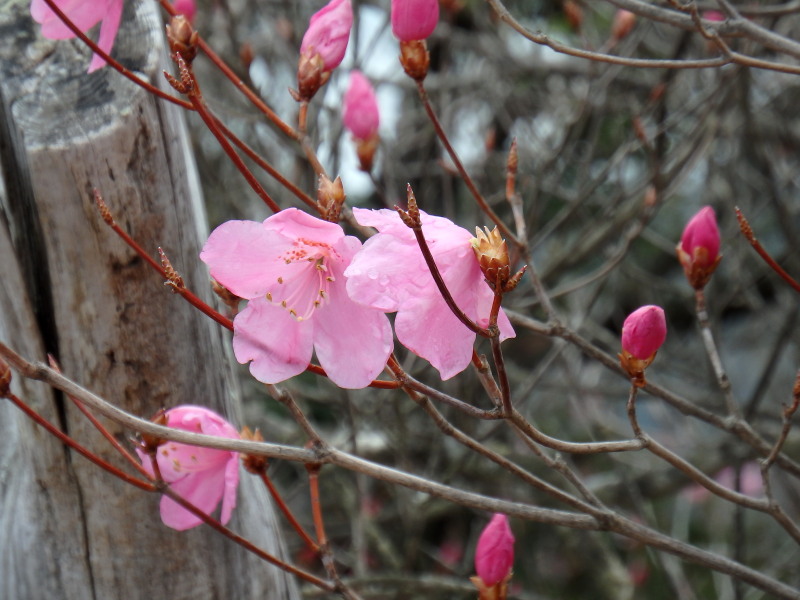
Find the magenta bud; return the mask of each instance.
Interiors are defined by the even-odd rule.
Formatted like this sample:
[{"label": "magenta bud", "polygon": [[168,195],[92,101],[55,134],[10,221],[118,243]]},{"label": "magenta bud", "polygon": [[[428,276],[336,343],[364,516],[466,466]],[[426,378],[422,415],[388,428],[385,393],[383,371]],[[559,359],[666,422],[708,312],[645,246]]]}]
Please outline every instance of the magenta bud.
[{"label": "magenta bud", "polygon": [[349,86],[345,94],[342,119],[345,127],[351,132],[356,139],[364,141],[370,138],[377,133],[379,125],[379,111],[376,96],[373,88],[368,79],[358,70],[351,71]]},{"label": "magenta bud", "polygon": [[402,41],[423,40],[430,36],[438,23],[439,13],[439,0],[391,0],[391,13],[392,31],[397,38]]},{"label": "magenta bud", "polygon": [[709,206],[704,206],[687,224],[682,235],[680,243],[677,248],[677,254],[691,285],[697,289],[702,289],[707,283],[717,266],[721,257],[719,253],[720,245],[720,235],[714,210]]},{"label": "magenta bud", "polygon": [[654,305],[646,305],[632,312],[624,321],[622,331],[622,349],[633,357],[640,360],[646,360],[653,356],[666,339],[666,323],[664,311],[661,307]]},{"label": "magenta bud", "polygon": [[193,23],[196,12],[196,5],[195,0],[174,0],[172,3],[173,7],[178,14],[184,15],[189,22]]},{"label": "magenta bud", "polygon": [[311,17],[308,28],[303,38],[300,51],[301,55],[310,58],[316,55],[320,56],[325,71],[331,71],[337,67],[343,59],[345,54],[353,21],[353,14],[350,0],[332,0]]},{"label": "magenta bud", "polygon": [[475,566],[477,574],[487,587],[491,587],[505,581],[509,575],[513,566],[514,556],[514,537],[509,526],[507,516],[496,512],[482,532],[478,540],[475,555]]}]

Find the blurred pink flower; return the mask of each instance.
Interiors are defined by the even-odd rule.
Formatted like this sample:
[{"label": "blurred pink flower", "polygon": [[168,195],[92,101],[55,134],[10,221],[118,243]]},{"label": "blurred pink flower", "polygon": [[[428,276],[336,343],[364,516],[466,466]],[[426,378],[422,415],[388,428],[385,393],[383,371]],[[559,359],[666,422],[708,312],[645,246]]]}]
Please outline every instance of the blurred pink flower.
[{"label": "blurred pink flower", "polygon": [[344,271],[362,245],[356,237],[346,236],[340,225],[318,219],[295,208],[289,208],[270,217],[262,223],[250,221],[227,221],[213,231],[199,257],[209,265],[212,276],[237,296],[249,299],[248,306],[235,317],[233,346],[236,359],[243,364],[251,361],[250,370],[255,378],[265,383],[277,383],[305,371],[314,351],[332,381],[343,388],[361,388],[366,386],[383,370],[392,348],[392,334],[388,319],[379,311],[356,304],[346,293]]},{"label": "blurred pink flower", "polygon": [[439,13],[439,0],[391,0],[391,15],[392,29],[395,36],[402,41],[423,40],[430,36],[438,23]]},{"label": "blurred pink flower", "polygon": [[303,38],[300,51],[302,55],[309,57],[319,53],[326,71],[331,71],[337,67],[343,59],[345,54],[353,21],[353,14],[350,0],[332,0],[311,17],[308,28]]},{"label": "blurred pink flower", "polygon": [[379,125],[379,111],[375,92],[369,80],[358,70],[352,70],[349,85],[344,97],[343,122],[346,128],[359,140],[367,140],[377,133]]},{"label": "blurred pink flower", "polygon": [[[232,511],[236,504],[236,492],[239,480],[238,453],[166,441],[157,449],[156,458],[161,475],[172,490],[207,514],[213,512],[222,499],[221,523],[226,524],[230,519]],[[187,431],[238,440],[239,435],[235,428],[216,413],[204,407],[189,405],[182,405],[166,411],[167,426]],[[163,495],[160,505],[161,518],[165,525],[177,530],[185,530],[201,524],[202,520],[168,497]],[[153,475],[151,460],[145,453],[137,449],[144,468]]]},{"label": "blurred pink flower", "polygon": [[622,349],[637,359],[645,360],[652,356],[662,345],[666,337],[666,324],[664,312],[661,307],[653,305],[647,305],[641,307],[633,312],[625,319],[622,329]]},{"label": "blurred pink flower", "polygon": [[196,14],[196,5],[195,0],[174,0],[172,4],[177,13],[184,15],[189,22],[192,23]]},{"label": "blurred pink flower", "polygon": [[509,526],[507,516],[496,512],[482,532],[478,540],[475,553],[475,566],[477,574],[487,587],[492,587],[504,581],[510,573],[514,563],[514,537]]},{"label": "blurred pink flower", "polygon": [[[442,379],[449,379],[466,368],[470,362],[476,335],[460,322],[446,304],[432,277],[412,231],[403,222],[396,212],[388,209],[374,210],[353,208],[354,215],[360,224],[375,227],[380,233],[370,238],[346,270],[348,294],[356,302],[387,312],[397,311],[395,329],[398,340],[413,352],[429,361],[440,373]],[[448,289],[462,311],[481,326],[486,328],[493,299],[493,292],[486,283],[471,245],[472,234],[445,218],[431,216],[420,210],[424,235]],[[502,340],[516,335],[507,317],[501,309],[498,319]]]},{"label": "blurred pink flower", "polygon": [[[111,50],[120,25],[123,6],[123,0],[55,0],[55,3],[65,14],[81,31],[85,32],[102,20],[97,46],[108,54]],[[42,26],[42,36],[51,39],[67,39],[76,37],[72,30],[51,10],[44,0],[31,0],[31,17]],[[94,54],[88,70],[90,73],[105,65],[105,61],[98,55]]]},{"label": "blurred pink flower", "polygon": [[725,20],[725,16],[722,12],[714,10],[709,10],[702,13],[702,18],[707,20],[716,22],[720,22]]},{"label": "blurred pink flower", "polygon": [[[755,461],[750,461],[742,464],[740,474],[740,493],[757,498],[764,494],[763,480],[759,463]],[[707,500],[712,494],[709,490],[696,483],[694,483],[683,489],[682,496],[691,503],[698,503]],[[735,489],[735,472],[733,467],[727,466],[716,473],[713,478],[719,484],[731,490]]]},{"label": "blurred pink flower", "polygon": [[612,39],[619,41],[626,37],[632,30],[635,25],[637,18],[635,14],[627,10],[622,9],[618,9],[615,13],[612,23]]}]

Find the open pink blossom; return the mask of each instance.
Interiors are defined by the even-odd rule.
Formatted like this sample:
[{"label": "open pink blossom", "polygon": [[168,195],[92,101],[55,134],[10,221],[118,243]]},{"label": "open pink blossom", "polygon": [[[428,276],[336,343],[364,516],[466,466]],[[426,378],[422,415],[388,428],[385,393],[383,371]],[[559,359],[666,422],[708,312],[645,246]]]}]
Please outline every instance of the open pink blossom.
[{"label": "open pink blossom", "polygon": [[508,576],[513,566],[514,558],[514,537],[509,526],[507,516],[496,512],[479,537],[475,553],[475,566],[477,574],[488,588],[504,581]]},{"label": "open pink blossom", "polygon": [[337,67],[343,59],[346,51],[353,21],[353,14],[350,0],[332,0],[311,17],[308,28],[301,43],[301,54],[310,57],[318,53],[321,58],[326,71],[331,71]]},{"label": "open pink blossom", "polygon": [[641,307],[630,314],[624,321],[621,336],[622,349],[637,359],[645,360],[651,357],[661,346],[665,340],[667,331],[664,311],[661,307],[654,305],[647,305]]},{"label": "open pink blossom", "polygon": [[[123,6],[123,0],[55,0],[55,5],[84,33],[98,23],[102,22],[97,46],[108,54],[111,50],[120,25]],[[42,25],[42,36],[51,39],[67,39],[75,37],[74,33],[50,8],[44,0],[31,0],[31,14],[34,20]],[[88,70],[90,73],[105,65],[105,61],[99,55],[94,54]]]},{"label": "open pink blossom", "polygon": [[347,294],[344,272],[362,245],[356,237],[346,236],[340,225],[315,218],[293,207],[269,217],[262,223],[250,221],[228,221],[212,232],[199,257],[209,265],[212,276],[236,295],[249,300],[247,307],[235,317],[233,346],[236,359],[242,363],[251,362],[250,371],[256,379],[265,383],[276,383],[304,372],[314,352],[332,381],[343,388],[361,388],[367,386],[382,370],[392,349],[392,334],[388,319],[380,311],[354,303]]},{"label": "open pink blossom", "polygon": [[[204,448],[168,441],[158,447],[156,458],[161,475],[173,491],[207,514],[213,512],[222,499],[220,522],[225,524],[229,521],[236,502],[236,492],[239,480],[238,457],[236,452]],[[182,405],[166,411],[167,426],[187,431],[238,440],[239,435],[235,428],[215,412],[200,406]],[[202,520],[167,496],[163,496],[160,505],[161,518],[165,525],[177,530],[185,530],[201,524]],[[153,475],[152,462],[143,451],[137,449],[144,468]]]},{"label": "open pink blossom", "polygon": [[439,13],[439,0],[391,0],[391,20],[393,33],[401,41],[423,40],[430,36],[438,23]]},{"label": "open pink blossom", "polygon": [[346,128],[359,140],[367,140],[377,133],[379,125],[379,111],[375,92],[369,80],[358,70],[352,70],[350,76],[349,86],[344,96],[343,121]]},{"label": "open pink blossom", "polygon": [[[356,302],[387,312],[397,311],[395,330],[398,340],[416,354],[426,359],[439,371],[442,378],[447,379],[464,370],[470,363],[476,334],[459,321],[446,304],[430,273],[411,229],[406,226],[396,212],[387,209],[373,210],[353,208],[354,215],[360,224],[375,227],[380,233],[370,238],[345,271],[348,294]],[[483,327],[487,326],[494,293],[486,283],[471,245],[472,234],[445,218],[431,216],[420,210],[423,232],[443,278],[456,303],[466,315]],[[502,340],[516,335],[507,317],[501,309],[498,320]]]}]

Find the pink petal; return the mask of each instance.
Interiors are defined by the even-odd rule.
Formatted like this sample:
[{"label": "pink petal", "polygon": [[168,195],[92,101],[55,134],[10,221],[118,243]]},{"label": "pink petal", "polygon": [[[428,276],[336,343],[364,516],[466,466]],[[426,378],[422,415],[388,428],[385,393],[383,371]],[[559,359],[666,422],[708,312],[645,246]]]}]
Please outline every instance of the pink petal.
[{"label": "pink petal", "polygon": [[395,36],[402,41],[421,40],[431,35],[437,24],[439,16],[439,0],[392,0],[391,7],[391,15],[392,29]]},{"label": "pink petal", "polygon": [[245,298],[255,298],[264,296],[269,289],[276,284],[279,277],[285,275],[286,263],[279,259],[280,255],[292,248],[292,240],[254,221],[229,221],[214,229],[200,254],[200,258],[208,265],[212,276],[236,295]]},{"label": "pink petal", "polygon": [[[109,55],[112,48],[119,29],[122,14],[123,6],[122,0],[111,0],[107,6],[107,10],[103,18],[97,44],[99,48]],[[94,54],[88,70],[90,73],[106,64],[105,60],[98,55]]]},{"label": "pink petal", "polygon": [[318,53],[322,58],[325,70],[330,71],[336,68],[342,61],[346,51],[353,20],[353,15],[350,0],[333,0],[311,17],[308,28],[301,43],[301,54]]},{"label": "pink petal", "polygon": [[232,512],[236,505],[236,496],[239,480],[239,466],[238,455],[231,452],[232,458],[228,460],[225,470],[224,481],[224,488],[222,500],[222,507],[220,515],[220,520],[222,524],[227,524],[231,518]]},{"label": "pink petal", "polygon": [[250,301],[245,309],[238,314],[234,321],[234,334],[233,343],[234,353],[238,361],[243,364],[251,361],[250,370],[253,376],[264,383],[278,383],[303,372],[307,367],[312,355],[313,345],[314,326],[312,321],[296,321],[286,310],[263,299],[258,298]]},{"label": "pink petal", "polygon": [[[107,10],[107,3],[83,0],[72,0],[68,2],[61,1],[56,3],[59,7],[78,29],[85,32],[103,19]],[[49,7],[45,1],[32,2],[31,13],[34,20],[42,24],[42,35],[49,39],[69,39],[75,37],[74,33]]]},{"label": "pink petal", "polygon": [[[203,512],[209,514],[214,511],[223,495],[225,484],[225,467],[188,475],[183,479],[170,484],[171,489]],[[163,495],[160,505],[161,518],[165,525],[177,530],[185,530],[196,526],[202,523],[201,519],[168,497]]]},{"label": "pink petal", "polygon": [[469,364],[476,335],[457,319],[441,297],[432,294],[407,301],[397,315],[395,323],[395,331],[399,341],[417,355],[429,361],[439,372],[443,380],[449,379],[466,368]]},{"label": "pink petal", "polygon": [[347,296],[343,267],[362,245],[356,238],[348,236],[337,248],[343,258],[343,262],[331,262],[330,267],[335,280],[330,289],[329,301],[316,311],[314,318],[314,345],[318,359],[332,381],[340,387],[354,389],[366,387],[383,369],[393,346],[393,337],[388,319],[381,311],[356,304]]},{"label": "pink petal", "polygon": [[278,232],[291,239],[311,241],[315,243],[333,246],[345,237],[344,231],[340,225],[322,220],[296,208],[287,208],[273,215],[264,221],[264,228]]}]

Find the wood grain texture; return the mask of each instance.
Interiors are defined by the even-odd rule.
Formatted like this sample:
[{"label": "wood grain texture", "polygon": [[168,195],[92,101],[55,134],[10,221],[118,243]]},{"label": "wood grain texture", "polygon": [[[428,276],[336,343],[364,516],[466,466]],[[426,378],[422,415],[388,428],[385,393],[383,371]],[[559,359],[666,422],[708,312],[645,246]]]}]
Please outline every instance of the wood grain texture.
[{"label": "wood grain texture", "polygon": [[[92,187],[100,189],[120,225],[154,255],[161,245],[190,287],[208,298],[208,274],[197,256],[207,234],[201,196],[180,109],[154,99],[107,67],[87,75],[90,53],[76,42],[43,40],[28,13],[28,0],[0,0],[0,160],[4,177],[0,221],[0,337],[28,356],[42,358],[47,351],[57,356],[65,373],[127,410],[147,417],[163,406],[191,403],[214,407],[241,427],[235,390],[230,380],[228,344],[219,328],[166,289],[158,276],[105,226],[92,203]],[[204,527],[181,533],[165,528],[158,517],[158,498],[125,485],[74,455],[26,421],[14,408],[3,402],[0,413],[0,598],[52,599],[253,598],[296,599],[295,582]],[[127,2],[114,54],[127,67],[146,74],[153,82],[166,64],[158,12],[151,1]],[[15,390],[45,415],[106,458],[120,464],[113,451],[63,396],[16,379]],[[232,526],[276,554],[283,552],[267,495],[244,473]],[[110,428],[121,441],[131,434],[110,424]]]}]

